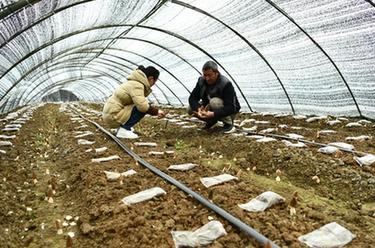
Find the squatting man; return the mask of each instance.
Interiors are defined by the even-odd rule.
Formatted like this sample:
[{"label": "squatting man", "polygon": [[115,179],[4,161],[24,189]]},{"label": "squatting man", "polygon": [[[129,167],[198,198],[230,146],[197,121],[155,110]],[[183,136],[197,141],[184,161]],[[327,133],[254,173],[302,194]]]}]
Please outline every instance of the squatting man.
[{"label": "squatting man", "polygon": [[222,132],[226,133],[231,133],[235,131],[234,122],[234,118],[239,111],[240,107],[233,85],[228,79],[219,72],[217,64],[213,61],[209,61],[204,64],[202,69],[203,75],[198,78],[198,81],[189,98],[189,102],[188,113],[206,122],[206,123],[203,129],[207,130],[214,126],[220,119],[224,124]]}]

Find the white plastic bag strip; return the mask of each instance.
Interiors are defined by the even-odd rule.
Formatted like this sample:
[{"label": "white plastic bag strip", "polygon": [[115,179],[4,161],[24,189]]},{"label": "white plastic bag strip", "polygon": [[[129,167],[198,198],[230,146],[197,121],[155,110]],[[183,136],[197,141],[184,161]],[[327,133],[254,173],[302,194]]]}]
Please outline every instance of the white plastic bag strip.
[{"label": "white plastic bag strip", "polygon": [[167,193],[161,188],[159,187],[155,187],[150,189],[142,191],[137,193],[123,198],[122,201],[124,204],[129,205],[145,201],[153,198],[154,197],[165,194]]},{"label": "white plastic bag strip", "polygon": [[364,166],[369,166],[375,163],[375,156],[371,154],[368,154],[362,157],[353,156],[355,157],[353,157],[356,162],[361,166],[366,165]]},{"label": "white plastic bag strip", "polygon": [[153,142],[135,142],[134,145],[140,147],[157,147],[157,143]]},{"label": "white plastic bag strip", "polygon": [[310,247],[314,247],[315,248],[319,247],[330,248],[337,248],[342,247],[352,241],[353,238],[355,238],[355,235],[345,228],[335,222],[327,224],[320,228],[312,232],[305,235],[299,237],[298,240],[304,243]]},{"label": "white plastic bag strip", "polygon": [[6,151],[2,150],[0,150],[0,154],[6,154]]},{"label": "white plastic bag strip", "polygon": [[129,170],[125,172],[121,173],[117,172],[105,171],[104,172],[106,176],[108,181],[115,181],[121,177],[119,176],[123,176],[125,177],[138,173],[134,170],[133,169]]},{"label": "white plastic bag strip", "polygon": [[327,124],[332,126],[338,124],[342,123],[341,122],[340,120],[330,120],[332,121],[327,121]]},{"label": "white plastic bag strip", "polygon": [[251,136],[246,136],[247,138],[256,139],[260,139],[264,138],[264,136],[258,135],[249,135]]},{"label": "white plastic bag strip", "polygon": [[0,135],[0,139],[12,139],[16,138],[16,135]]},{"label": "white plastic bag strip", "polygon": [[105,162],[113,160],[118,160],[121,158],[117,155],[112,155],[112,156],[100,158],[92,159],[92,162],[97,163]]},{"label": "white plastic bag strip", "polygon": [[20,128],[23,126],[20,124],[9,124],[4,127],[6,128]]},{"label": "white plastic bag strip", "polygon": [[253,212],[259,212],[263,211],[273,205],[276,204],[284,202],[285,200],[283,197],[278,194],[271,191],[266,191],[260,195],[246,203],[247,204],[238,204],[239,207],[248,211]]},{"label": "white plastic bag strip", "polygon": [[332,130],[321,130],[317,132],[319,133],[318,134],[322,135],[326,135],[338,133],[336,131]]},{"label": "white plastic bag strip", "polygon": [[302,139],[305,137],[303,136],[298,134],[292,133],[288,133],[287,136],[294,139]]},{"label": "white plastic bag strip", "polygon": [[222,175],[211,177],[205,177],[200,179],[200,180],[204,186],[208,188],[209,187],[223,183],[236,179],[238,179],[238,178],[228,174],[222,174]]},{"label": "white plastic bag strip", "polygon": [[339,149],[339,148],[331,146],[325,146],[327,147],[323,147],[319,149],[318,148],[318,152],[324,153],[327,154],[332,154],[340,150]]},{"label": "white plastic bag strip", "polygon": [[357,122],[353,122],[349,123],[345,126],[350,128],[355,127],[362,127],[362,124],[361,124]]},{"label": "white plastic bag strip", "polygon": [[334,146],[345,149],[350,150],[354,150],[354,146],[353,145],[342,142],[335,142],[327,144],[330,146]]},{"label": "white plastic bag strip", "polygon": [[327,116],[319,116],[317,117],[312,117],[307,119],[306,122],[310,123],[316,121],[320,120],[327,119]]},{"label": "white plastic bag strip", "polygon": [[108,150],[108,148],[106,147],[102,147],[100,148],[96,148],[95,151],[96,154],[101,154]]},{"label": "white plastic bag strip", "polygon": [[282,142],[287,146],[289,147],[302,148],[307,146],[305,144],[301,142],[293,143],[287,140],[282,140]]},{"label": "white plastic bag strip", "polygon": [[268,129],[264,129],[260,131],[258,132],[262,134],[263,134],[275,132],[277,130],[274,128],[266,128]]},{"label": "white plastic bag strip", "polygon": [[185,125],[181,126],[182,129],[186,129],[195,128],[198,126],[196,125]]},{"label": "white plastic bag strip", "polygon": [[151,151],[147,154],[151,155],[158,156],[164,155],[164,152],[154,151]]},{"label": "white plastic bag strip", "polygon": [[2,131],[19,131],[19,128],[3,128]]},{"label": "white plastic bag strip", "polygon": [[0,141],[0,146],[12,146],[13,145],[12,142],[8,141]]},{"label": "white plastic bag strip", "polygon": [[183,247],[199,247],[211,244],[215,240],[222,236],[227,234],[222,224],[218,221],[211,221],[206,224],[193,232],[187,231],[173,231],[171,232],[175,246],[176,248]]},{"label": "white plastic bag strip", "polygon": [[243,127],[242,126],[242,130],[246,132],[253,132],[257,131],[258,126],[257,128],[257,126],[254,126],[249,128]]},{"label": "white plastic bag strip", "polygon": [[80,145],[91,145],[95,143],[95,141],[90,141],[83,139],[78,139],[77,143]]},{"label": "white plastic bag strip", "polygon": [[265,138],[257,139],[256,142],[263,143],[277,141],[276,139],[268,137],[263,137]]},{"label": "white plastic bag strip", "polygon": [[361,141],[368,140],[372,139],[372,137],[365,135],[359,135],[361,136],[351,137],[351,136],[346,138],[345,140],[348,141]]},{"label": "white plastic bag strip", "polygon": [[170,170],[174,170],[185,171],[190,170],[198,166],[197,164],[191,163],[187,163],[183,164],[171,165],[167,168]]},{"label": "white plastic bag strip", "polygon": [[90,131],[86,131],[83,133],[75,136],[75,138],[82,138],[88,136],[95,134],[94,133]]}]

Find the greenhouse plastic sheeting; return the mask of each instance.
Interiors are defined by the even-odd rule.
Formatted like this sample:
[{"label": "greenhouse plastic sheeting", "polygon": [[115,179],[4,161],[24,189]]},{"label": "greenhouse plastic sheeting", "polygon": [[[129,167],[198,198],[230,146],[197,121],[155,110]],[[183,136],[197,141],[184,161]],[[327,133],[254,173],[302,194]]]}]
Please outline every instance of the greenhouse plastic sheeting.
[{"label": "greenhouse plastic sheeting", "polygon": [[[139,65],[153,65],[162,72],[150,98],[155,103],[186,107],[189,95],[201,74],[202,64],[211,59],[219,65],[220,72],[232,81],[243,111],[261,111],[293,113],[347,115],[375,118],[375,3],[370,0],[299,0],[258,0],[246,1],[224,0],[220,1],[208,0],[203,1],[109,0],[0,0],[0,112],[7,112],[19,106],[39,102],[43,100],[76,96],[72,99],[98,102],[105,101],[115,88]],[[59,94],[59,92],[69,92],[72,94]]]}]

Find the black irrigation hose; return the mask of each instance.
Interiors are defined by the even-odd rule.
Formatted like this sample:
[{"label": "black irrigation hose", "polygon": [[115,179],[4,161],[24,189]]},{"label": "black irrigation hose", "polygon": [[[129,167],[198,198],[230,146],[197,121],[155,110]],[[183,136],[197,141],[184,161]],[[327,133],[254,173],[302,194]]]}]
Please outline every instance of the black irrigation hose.
[{"label": "black irrigation hose", "polygon": [[263,134],[255,132],[249,131],[245,131],[243,130],[241,131],[249,135],[260,135],[266,137],[272,137],[277,138],[290,140],[303,142],[304,143],[322,147],[333,146],[339,149],[340,150],[351,153],[363,156],[369,154],[367,153],[362,152],[358,151],[355,151],[334,145],[329,145],[324,143],[320,143],[312,141],[301,139],[296,138],[292,138],[288,136],[286,136],[275,134]]},{"label": "black irrigation hose", "polygon": [[104,133],[112,139],[125,151],[136,161],[169,183],[170,183],[186,193],[187,194],[209,209],[215,212],[234,226],[256,240],[263,245],[270,244],[272,248],[281,248],[252,228],[223,209],[212,203],[202,196],[167,174],[161,171],[140,157],[129,148],[121,142],[118,138],[113,135],[108,131],[95,122],[85,118],[83,115],[79,114],[80,117],[94,125]]}]

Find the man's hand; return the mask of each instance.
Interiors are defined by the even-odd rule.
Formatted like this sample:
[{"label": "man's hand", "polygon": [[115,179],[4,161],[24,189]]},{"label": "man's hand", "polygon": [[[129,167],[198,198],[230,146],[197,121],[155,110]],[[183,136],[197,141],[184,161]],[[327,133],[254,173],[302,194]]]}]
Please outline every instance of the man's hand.
[{"label": "man's hand", "polygon": [[166,113],[162,110],[159,109],[158,112],[157,117],[160,118],[161,118],[165,117]]},{"label": "man's hand", "polygon": [[210,119],[214,117],[214,112],[210,111],[208,111],[205,109],[198,111],[198,117],[202,119]]}]

